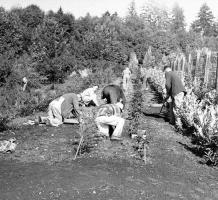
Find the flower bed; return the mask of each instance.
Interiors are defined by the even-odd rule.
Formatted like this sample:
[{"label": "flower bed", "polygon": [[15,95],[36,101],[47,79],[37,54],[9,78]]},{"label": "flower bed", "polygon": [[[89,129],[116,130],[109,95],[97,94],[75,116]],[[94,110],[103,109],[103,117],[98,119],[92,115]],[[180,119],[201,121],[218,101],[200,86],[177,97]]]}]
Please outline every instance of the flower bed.
[{"label": "flower bed", "polygon": [[143,159],[146,163],[146,145],[148,142],[146,138],[146,132],[142,130],[139,129],[140,124],[139,122],[141,114],[142,108],[143,108],[142,104],[143,100],[142,95],[141,89],[142,91],[142,85],[140,80],[141,74],[140,70],[138,69],[137,73],[136,71],[136,76],[132,79],[133,85],[133,91],[132,98],[130,103],[128,117],[130,120],[129,128],[128,132],[133,141],[134,142],[133,147],[137,152],[140,158],[141,159]]},{"label": "flower bed", "polygon": [[[187,94],[184,98],[183,104],[179,107],[175,115],[177,118],[176,128],[183,133],[187,133],[194,138],[196,142],[204,152],[207,164],[218,165],[218,105],[214,105],[215,97],[215,91],[213,90],[205,94],[203,99],[199,99],[199,97],[194,94],[193,88],[187,88]],[[157,71],[151,78],[150,84],[155,91],[160,94],[161,94],[164,99],[165,93],[165,88],[163,72]]]}]

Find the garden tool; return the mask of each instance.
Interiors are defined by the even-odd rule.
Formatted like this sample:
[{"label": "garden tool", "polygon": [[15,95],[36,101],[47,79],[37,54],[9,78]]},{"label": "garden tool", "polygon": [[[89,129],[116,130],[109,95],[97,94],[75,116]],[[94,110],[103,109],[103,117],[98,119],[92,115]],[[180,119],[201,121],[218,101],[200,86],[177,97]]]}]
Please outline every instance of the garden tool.
[{"label": "garden tool", "polygon": [[79,144],[77,148],[77,150],[75,156],[73,160],[76,160],[78,153],[80,149],[80,147],[83,141],[84,135],[83,136],[84,130],[84,122],[82,122],[84,121],[80,122],[79,126],[80,124],[79,133],[81,137],[80,138]]}]

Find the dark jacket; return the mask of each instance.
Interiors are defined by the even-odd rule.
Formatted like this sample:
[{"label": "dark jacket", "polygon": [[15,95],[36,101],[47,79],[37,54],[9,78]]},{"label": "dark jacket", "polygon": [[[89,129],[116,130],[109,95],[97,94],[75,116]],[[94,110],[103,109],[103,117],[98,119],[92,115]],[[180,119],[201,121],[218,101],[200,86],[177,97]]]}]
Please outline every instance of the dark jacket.
[{"label": "dark jacket", "polygon": [[79,118],[80,116],[79,101],[77,95],[77,94],[72,93],[68,93],[61,96],[64,98],[63,104],[62,102],[61,106],[61,113],[63,118],[70,118],[71,114],[71,113],[75,116],[73,117]]},{"label": "dark jacket", "polygon": [[123,91],[118,85],[109,85],[105,87],[104,88],[102,92],[101,98],[104,99],[106,98],[108,104],[114,104],[120,101],[121,98],[122,100],[122,102],[125,108],[126,99]]},{"label": "dark jacket", "polygon": [[171,72],[166,72],[165,74],[166,82],[166,86],[167,94],[172,97],[174,97],[181,92],[187,93],[186,92],[186,91],[183,84],[181,80],[175,72],[169,71]]}]

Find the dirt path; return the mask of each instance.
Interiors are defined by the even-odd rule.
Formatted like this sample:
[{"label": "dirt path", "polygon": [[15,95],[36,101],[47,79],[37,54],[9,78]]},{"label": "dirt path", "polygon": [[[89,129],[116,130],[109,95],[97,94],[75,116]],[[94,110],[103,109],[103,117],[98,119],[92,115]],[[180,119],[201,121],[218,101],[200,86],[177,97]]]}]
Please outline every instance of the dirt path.
[{"label": "dirt path", "polygon": [[[173,128],[161,117],[157,115],[160,109],[149,109],[146,105],[153,102],[154,94],[150,91],[143,91],[144,107],[144,114],[140,119],[140,128],[146,130],[147,136],[149,142],[147,150],[147,164],[134,158],[135,152],[131,146],[132,142],[127,136],[122,142],[113,142],[106,140],[101,140],[97,142],[91,153],[85,154],[74,162],[73,157],[75,152],[72,146],[73,142],[78,138],[78,127],[74,126],[64,126],[59,128],[55,128],[42,126],[27,127],[15,132],[16,136],[20,143],[15,153],[10,155],[0,155],[0,200],[14,200],[18,199],[23,200],[53,200],[57,199],[64,200],[79,199],[102,200],[106,199],[117,200],[137,200],[141,199],[164,200],[176,199],[193,200],[214,200],[218,199],[218,169],[209,167],[199,163],[200,158],[196,156],[187,148],[191,146],[189,139],[175,132]],[[94,126],[91,122],[89,126]],[[5,137],[2,133],[1,137]]]}]

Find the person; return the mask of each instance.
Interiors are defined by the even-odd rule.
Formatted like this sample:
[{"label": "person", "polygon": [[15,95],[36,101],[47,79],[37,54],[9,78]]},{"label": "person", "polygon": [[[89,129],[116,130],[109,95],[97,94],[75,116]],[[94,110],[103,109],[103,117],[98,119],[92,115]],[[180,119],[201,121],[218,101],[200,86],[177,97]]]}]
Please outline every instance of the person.
[{"label": "person", "polygon": [[125,106],[126,100],[123,90],[119,87],[121,86],[110,84],[112,85],[105,86],[102,91],[101,99],[105,99],[106,101],[106,103],[110,104],[114,104],[119,102],[123,102],[122,103],[125,109]]},{"label": "person", "polygon": [[149,79],[151,75],[150,74],[150,70],[145,68],[146,67],[141,67],[140,72],[141,70],[141,79],[143,86],[144,84],[145,90],[148,90],[148,79]]},{"label": "person", "polygon": [[22,81],[22,85],[23,84],[21,89],[22,89],[23,92],[27,93],[31,93],[32,89],[32,88],[36,88],[36,84],[35,86],[32,82],[27,79],[27,77],[23,77]]},{"label": "person", "polygon": [[94,86],[85,90],[81,93],[80,94],[82,98],[82,102],[85,106],[89,106],[91,105],[95,106],[99,106],[97,98],[96,92],[99,87],[100,86]]},{"label": "person", "polygon": [[130,80],[131,72],[129,68],[130,67],[126,67],[124,71],[123,72],[123,88],[126,92],[127,91],[129,84]]},{"label": "person", "polygon": [[64,123],[66,119],[67,120],[70,119],[74,119],[73,123],[78,123],[82,122],[81,112],[79,106],[79,101],[81,101],[81,95],[79,94],[71,93],[67,93],[58,98],[54,100],[49,104],[48,111],[48,116],[46,117],[42,117],[40,116],[38,120],[39,123],[45,123],[48,125],[54,126],[58,126]]},{"label": "person", "polygon": [[110,137],[109,133],[110,127],[111,126],[115,127],[111,136],[111,140],[122,140],[121,136],[122,134],[123,128],[125,123],[125,119],[122,118],[121,115],[123,108],[123,104],[120,102],[116,102],[118,103],[110,104],[106,104],[102,105],[99,107],[95,121],[97,126],[99,130],[99,135],[104,135],[102,136]]},{"label": "person", "polygon": [[176,73],[172,71],[170,66],[166,65],[164,68],[166,83],[165,88],[166,86],[166,90],[167,96],[166,94],[165,102],[170,96],[172,101],[172,102],[169,108],[170,122],[173,125],[175,125],[176,120],[175,116],[178,109],[182,103],[183,99],[183,98],[186,94],[186,91],[184,86],[181,80],[177,75]]},{"label": "person", "polygon": [[28,81],[26,77],[23,77],[22,81],[23,83],[22,91],[25,91],[26,90]]}]

